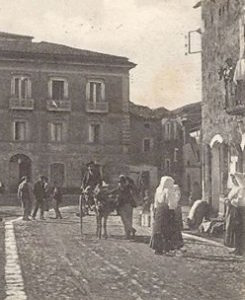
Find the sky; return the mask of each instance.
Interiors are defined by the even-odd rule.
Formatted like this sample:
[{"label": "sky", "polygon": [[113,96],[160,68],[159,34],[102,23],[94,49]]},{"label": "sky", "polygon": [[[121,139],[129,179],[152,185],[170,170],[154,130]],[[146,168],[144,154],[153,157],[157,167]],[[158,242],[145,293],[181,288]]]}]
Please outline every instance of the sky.
[{"label": "sky", "polygon": [[[75,47],[127,57],[138,65],[130,73],[130,100],[138,104],[146,105],[152,108],[163,106],[169,109],[173,109],[189,103],[201,101],[201,54],[185,55],[185,35],[190,31],[200,28],[200,9],[192,9],[197,0],[68,0],[0,0],[0,31],[34,36],[35,41],[45,41],[64,44]],[[200,34],[193,34],[193,45],[197,46]]]}]

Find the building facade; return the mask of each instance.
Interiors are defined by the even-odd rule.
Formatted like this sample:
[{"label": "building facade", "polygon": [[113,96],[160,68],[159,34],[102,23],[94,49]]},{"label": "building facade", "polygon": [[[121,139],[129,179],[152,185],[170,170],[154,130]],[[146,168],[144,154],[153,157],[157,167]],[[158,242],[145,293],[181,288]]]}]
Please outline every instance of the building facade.
[{"label": "building facade", "polygon": [[202,80],[203,84],[202,123],[202,142],[203,198],[210,202],[214,211],[221,212],[223,208],[222,200],[226,194],[230,186],[230,174],[236,171],[245,172],[244,148],[245,142],[244,128],[245,102],[244,96],[245,86],[245,62],[244,58],[245,38],[245,1],[241,0],[237,1],[231,1],[217,0],[215,1],[202,1],[202,19],[203,23],[202,42]]},{"label": "building facade", "polygon": [[45,42],[36,43],[32,41],[32,37],[4,33],[0,33],[0,110],[1,118],[0,141],[0,166],[1,180],[10,191],[15,190],[20,178],[24,175],[28,175],[33,182],[40,174],[48,176],[52,182],[57,181],[66,188],[79,187],[86,163],[90,160],[96,161],[101,167],[103,174],[107,181],[113,181],[125,168],[129,163],[130,126],[129,105],[129,70],[135,66],[127,58],[97,53]]}]

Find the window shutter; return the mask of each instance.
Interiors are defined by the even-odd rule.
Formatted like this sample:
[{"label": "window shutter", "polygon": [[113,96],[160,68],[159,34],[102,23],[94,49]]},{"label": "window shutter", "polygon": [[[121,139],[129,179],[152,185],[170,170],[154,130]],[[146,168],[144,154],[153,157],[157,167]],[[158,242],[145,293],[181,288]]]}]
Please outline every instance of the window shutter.
[{"label": "window shutter", "polygon": [[66,79],[64,82],[64,97],[66,100],[69,96],[68,86],[68,82]]},{"label": "window shutter", "polygon": [[31,88],[32,90],[32,84],[30,79],[28,79],[27,86],[27,94],[28,98],[31,98],[32,97],[32,93]]},{"label": "window shutter", "polygon": [[52,80],[50,79],[48,83],[48,96],[51,100],[52,98]]},{"label": "window shutter", "polygon": [[93,125],[90,124],[89,127],[89,142],[91,142],[92,144],[93,140]]},{"label": "window shutter", "polygon": [[244,29],[245,24],[243,23],[245,23],[244,20],[244,16],[243,14],[239,21],[239,27],[240,31],[239,29],[240,39],[240,58],[243,58],[245,45],[244,46],[245,41],[244,34],[245,34]]},{"label": "window shutter", "polygon": [[90,84],[91,83],[87,82],[86,87],[86,100],[89,101],[90,99]]},{"label": "window shutter", "polygon": [[105,85],[102,81],[101,86],[101,100],[104,101],[106,100],[105,95]]}]

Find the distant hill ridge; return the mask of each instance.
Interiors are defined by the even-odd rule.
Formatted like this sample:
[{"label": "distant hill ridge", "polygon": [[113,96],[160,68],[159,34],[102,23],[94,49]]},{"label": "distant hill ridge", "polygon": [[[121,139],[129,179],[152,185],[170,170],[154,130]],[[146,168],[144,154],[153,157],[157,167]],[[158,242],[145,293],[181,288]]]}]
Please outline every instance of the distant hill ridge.
[{"label": "distant hill ridge", "polygon": [[200,128],[201,126],[201,102],[192,103],[192,104],[185,105],[176,109],[172,110],[171,111],[163,107],[161,107],[154,109],[148,108],[150,107],[135,104],[132,102],[130,102],[130,113],[135,116],[141,118],[154,120],[160,120],[163,118],[171,117],[175,117],[186,118],[188,121],[190,125],[190,130],[195,130]]}]

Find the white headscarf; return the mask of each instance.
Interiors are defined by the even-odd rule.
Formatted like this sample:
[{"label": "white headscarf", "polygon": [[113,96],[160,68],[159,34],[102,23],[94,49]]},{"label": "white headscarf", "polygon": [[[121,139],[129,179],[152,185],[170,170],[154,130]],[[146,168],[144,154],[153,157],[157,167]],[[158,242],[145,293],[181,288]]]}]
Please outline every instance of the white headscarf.
[{"label": "white headscarf", "polygon": [[174,187],[175,192],[176,202],[177,203],[176,206],[177,206],[181,198],[181,194],[180,190],[179,185],[175,184]]},{"label": "white headscarf", "polygon": [[174,185],[174,181],[172,177],[167,176],[163,176],[161,179],[160,183],[156,190],[155,197],[154,206],[155,208],[160,204],[164,203],[168,205],[175,198]]},{"label": "white headscarf", "polygon": [[238,205],[239,207],[239,202],[245,198],[245,174],[237,172],[234,175],[234,176],[236,180],[238,185],[234,185],[228,196],[228,197],[231,201],[231,204],[237,207]]}]

